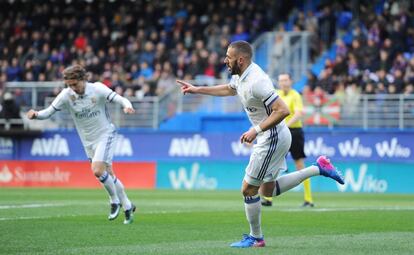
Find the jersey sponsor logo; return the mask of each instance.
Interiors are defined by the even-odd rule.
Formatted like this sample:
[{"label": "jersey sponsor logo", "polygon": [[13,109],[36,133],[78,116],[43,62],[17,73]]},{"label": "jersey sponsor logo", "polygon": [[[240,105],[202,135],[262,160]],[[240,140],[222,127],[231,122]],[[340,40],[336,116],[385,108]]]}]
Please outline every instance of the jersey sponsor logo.
[{"label": "jersey sponsor logo", "polygon": [[13,140],[10,138],[6,138],[0,137],[0,155],[9,155],[13,154]]},{"label": "jersey sponsor logo", "polygon": [[335,147],[328,146],[328,145],[324,143],[324,139],[321,137],[319,137],[315,139],[317,140],[309,140],[305,143],[304,150],[306,155],[313,156],[317,157],[315,156],[325,155],[330,157],[334,156],[336,152]]},{"label": "jersey sponsor logo", "polygon": [[246,145],[241,143],[238,141],[234,141],[231,143],[231,147],[232,149],[233,155],[238,156],[247,156],[251,155],[253,148],[252,146],[246,146]]},{"label": "jersey sponsor logo", "polygon": [[343,192],[349,189],[354,192],[372,192],[383,193],[387,191],[388,186],[388,182],[383,179],[378,179],[371,175],[367,174],[368,170],[368,164],[361,164],[358,174],[358,178],[354,177],[354,172],[351,168],[346,169],[344,177],[345,181],[344,185],[337,184],[339,191]]},{"label": "jersey sponsor logo", "polygon": [[60,134],[56,134],[53,138],[35,138],[31,148],[31,155],[34,156],[68,156],[70,155],[70,151],[67,140],[59,135]]},{"label": "jersey sponsor logo", "polygon": [[93,118],[98,116],[102,113],[101,112],[100,110],[93,111],[90,109],[85,108],[80,112],[75,112],[74,116],[78,119]]},{"label": "jersey sponsor logo", "polygon": [[203,174],[205,173],[200,173],[200,167],[199,163],[195,163],[191,166],[191,170],[189,172],[185,167],[181,167],[176,171],[171,169],[168,174],[173,189],[184,189],[188,190],[197,189],[206,189],[213,190],[217,188],[217,179],[213,177],[208,177]]},{"label": "jersey sponsor logo", "polygon": [[130,139],[122,135],[118,135],[115,143],[114,154],[114,156],[132,156],[133,154],[133,150]]},{"label": "jersey sponsor logo", "polygon": [[209,145],[207,139],[197,134],[190,138],[173,138],[170,145],[169,150],[169,156],[174,157],[210,157],[210,152]]},{"label": "jersey sponsor logo", "polygon": [[409,147],[405,147],[401,145],[398,143],[398,139],[395,137],[393,137],[390,142],[386,140],[375,144],[375,147],[378,154],[381,158],[387,157],[392,158],[409,158],[411,155],[411,150]]},{"label": "jersey sponsor logo", "polygon": [[371,157],[372,153],[372,148],[368,147],[363,146],[360,142],[360,138],[356,137],[352,139],[354,140],[347,140],[338,144],[339,151],[342,156],[345,157],[362,157],[367,158]]}]

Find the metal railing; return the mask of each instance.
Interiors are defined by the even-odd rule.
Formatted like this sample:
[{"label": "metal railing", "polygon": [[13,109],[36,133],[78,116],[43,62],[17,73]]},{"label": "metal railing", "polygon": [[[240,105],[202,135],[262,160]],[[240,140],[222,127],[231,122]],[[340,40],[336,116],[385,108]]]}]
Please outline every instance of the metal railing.
[{"label": "metal railing", "polygon": [[311,34],[308,32],[266,32],[259,36],[252,45],[255,53],[254,59],[268,74],[273,80],[277,80],[278,75],[281,73],[289,73],[294,80],[297,81],[301,79],[307,71],[310,63],[309,52],[309,39]]},{"label": "metal railing", "polygon": [[17,128],[26,130],[27,128],[28,130],[28,123],[22,119],[0,119],[0,131],[3,130],[9,130]]},{"label": "metal railing", "polygon": [[[312,109],[310,116],[312,117],[318,114],[329,116],[329,114],[336,113],[329,123],[324,125],[332,127],[357,127],[366,129],[371,128],[396,128],[401,129],[414,128],[414,95],[395,95],[379,94],[377,95],[356,95],[338,99],[338,105],[321,105],[314,102],[309,104],[304,100],[305,108]],[[198,113],[202,112],[222,114],[243,112],[243,108],[237,96],[233,97],[216,97],[200,95],[181,95],[179,86],[173,85],[169,92],[160,97],[145,97],[141,100],[129,98],[136,110],[136,114],[126,116],[122,111],[121,106],[114,104],[108,104],[113,122],[119,127],[132,127],[157,129],[162,122],[178,114],[185,113]],[[23,84],[13,83],[13,86],[7,86],[7,90],[19,90],[20,98],[16,98],[21,104],[22,113],[30,108],[41,109],[49,105],[54,98],[47,97],[55,86],[64,85],[60,83],[39,83]],[[68,112],[63,112],[56,113],[49,121],[29,121],[29,127],[38,129],[53,128],[73,128],[74,124]],[[191,81],[195,84],[208,86],[212,85],[201,81]],[[226,80],[217,80],[213,84],[225,84]],[[28,125],[23,115],[24,125]],[[334,98],[334,96],[328,96],[327,100]],[[314,125],[318,125],[315,121]]]},{"label": "metal railing", "polygon": [[409,95],[399,94],[395,95],[380,94],[376,95],[361,95],[359,99],[353,104],[348,104],[342,107],[342,115],[338,125],[346,127],[346,126],[353,127],[361,127],[365,129],[372,128],[396,128],[401,129],[410,128],[414,128],[414,95]]}]

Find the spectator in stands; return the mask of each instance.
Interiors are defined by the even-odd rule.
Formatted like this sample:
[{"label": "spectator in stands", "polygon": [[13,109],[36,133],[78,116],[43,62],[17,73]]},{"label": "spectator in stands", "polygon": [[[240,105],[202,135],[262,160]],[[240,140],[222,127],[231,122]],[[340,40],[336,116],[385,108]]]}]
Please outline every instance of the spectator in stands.
[{"label": "spectator in stands", "polygon": [[244,41],[248,41],[250,40],[250,36],[248,32],[246,32],[246,31],[243,24],[242,23],[238,23],[236,26],[236,29],[234,34],[233,34],[231,38],[231,42],[242,40]]},{"label": "spectator in stands", "polygon": [[[109,73],[108,84],[116,66],[121,66],[129,79],[123,79],[124,85],[131,85],[137,77],[142,62],[146,62],[155,74],[148,79],[157,81],[161,75],[162,71],[158,64],[162,65],[167,60],[172,63],[174,76],[182,78],[187,77],[194,78],[198,75],[206,75],[218,77],[223,68],[222,64],[229,42],[238,38],[254,40],[262,31],[286,26],[277,23],[292,12],[295,29],[312,32],[309,43],[312,60],[321,52],[321,42],[324,49],[335,39],[335,31],[338,23],[341,31],[352,30],[351,41],[357,41],[350,46],[344,43],[350,41],[337,38],[336,54],[343,57],[330,60],[334,63],[324,69],[331,69],[332,83],[349,76],[358,77],[367,69],[371,72],[384,69],[386,73],[395,75],[395,69],[401,69],[403,80],[403,89],[413,78],[409,62],[414,48],[414,17],[408,10],[414,5],[408,1],[403,2],[384,0],[384,13],[374,13],[371,3],[361,2],[359,18],[355,13],[351,22],[347,13],[350,4],[324,1],[316,13],[299,11],[290,12],[293,5],[287,2],[269,1],[267,5],[255,4],[245,0],[228,2],[216,1],[201,2],[196,5],[187,0],[171,5],[158,5],[152,1],[144,1],[132,2],[118,1],[109,5],[101,4],[97,1],[72,1],[69,6],[66,2],[54,2],[53,8],[46,8],[50,0],[40,3],[29,1],[23,6],[17,4],[13,1],[2,2],[2,9],[9,11],[0,17],[2,28],[0,36],[0,75],[6,74],[8,81],[19,81],[27,79],[38,81],[41,73],[46,74],[46,80],[58,80],[61,67],[70,64],[84,61],[94,80],[103,80],[103,73]],[[189,62],[194,61],[193,54],[196,54],[200,65],[195,68]],[[215,57],[209,57],[217,52],[218,63],[214,69],[212,63]],[[12,22],[16,17],[25,17],[25,22]],[[242,18],[239,12],[249,13],[249,19]],[[344,65],[349,66],[349,74],[342,73]],[[74,15],[81,15],[83,19],[75,19]],[[336,18],[333,12],[342,14]],[[345,83],[346,88],[352,83]],[[332,88],[328,93],[335,93]],[[287,26],[285,30],[293,30]],[[314,89],[314,85],[308,84]]]},{"label": "spectator in stands", "polygon": [[219,71],[218,58],[218,54],[214,52],[208,56],[207,64],[204,70],[204,75],[214,78],[219,78]]},{"label": "spectator in stands", "polygon": [[394,75],[393,73],[394,78],[393,83],[395,85],[396,93],[402,93],[404,88],[403,71],[401,69],[398,69],[394,70]]},{"label": "spectator in stands", "polygon": [[154,71],[150,65],[146,61],[142,61],[140,67],[140,76],[142,76],[146,79],[148,80],[151,79],[154,73]]},{"label": "spectator in stands", "polygon": [[337,98],[341,105],[345,105],[346,97],[345,86],[344,82],[341,81],[337,83],[335,87],[335,93],[334,91],[335,98]]},{"label": "spectator in stands", "polygon": [[406,69],[405,68],[404,83],[410,84],[414,83],[414,55],[410,60],[408,65]]},{"label": "spectator in stands", "polygon": [[413,95],[414,93],[414,84],[411,83],[407,85],[404,90],[404,95]]},{"label": "spectator in stands", "polygon": [[368,82],[365,86],[364,94],[366,94],[371,95],[376,93],[375,90],[374,86],[372,82]]},{"label": "spectator in stands", "polygon": [[6,68],[7,80],[10,81],[19,81],[21,80],[21,76],[22,70],[18,65],[18,60],[17,58],[13,58],[10,66],[7,65],[7,61],[5,64],[6,64]]},{"label": "spectator in stands", "polygon": [[[4,93],[2,103],[0,109],[0,119],[11,120],[19,120],[21,119],[20,112],[20,106],[16,103],[15,98],[15,96],[10,92],[8,91]],[[9,125],[11,126],[7,126],[7,128],[22,128],[24,124],[20,123],[13,123]]]},{"label": "spectator in stands", "polygon": [[164,94],[174,88],[175,88],[176,84],[175,85],[176,78],[173,74],[172,66],[169,62],[165,62],[163,68],[163,70],[159,79],[157,83],[156,90],[156,95],[159,96]]},{"label": "spectator in stands", "polygon": [[333,40],[334,40],[335,32],[336,20],[334,14],[333,14],[330,6],[326,5],[323,9],[319,17],[318,24],[320,36],[321,40],[326,44],[324,45],[330,45]]},{"label": "spectator in stands", "polygon": [[316,75],[311,71],[313,70],[308,70],[306,75],[307,77],[307,86],[304,87],[308,87],[312,92],[314,90],[317,85],[317,79]]},{"label": "spectator in stands", "polygon": [[354,82],[345,89],[345,100],[344,105],[346,105],[345,109],[344,107],[344,112],[347,114],[351,115],[355,114],[356,111],[357,113],[358,106],[360,99],[360,91],[356,83]]}]

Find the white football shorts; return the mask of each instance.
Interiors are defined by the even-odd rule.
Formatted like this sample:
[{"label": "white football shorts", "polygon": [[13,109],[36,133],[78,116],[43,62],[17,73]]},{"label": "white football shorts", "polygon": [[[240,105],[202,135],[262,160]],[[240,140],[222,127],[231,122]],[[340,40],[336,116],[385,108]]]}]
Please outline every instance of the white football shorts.
[{"label": "white football shorts", "polygon": [[265,137],[259,137],[256,145],[254,145],[248,166],[246,167],[246,171],[244,179],[248,184],[255,186],[259,186],[263,183],[275,181],[278,176],[280,171],[284,171],[287,169],[286,160],[286,156],[291,145],[291,133],[287,127],[281,129],[278,134],[276,127],[266,132],[270,132],[270,135],[263,139]]},{"label": "white football shorts", "polygon": [[108,165],[112,165],[112,161],[114,152],[114,148],[116,137],[116,131],[115,131],[101,137],[97,142],[90,146],[85,147],[85,151],[87,155],[87,156],[91,162],[104,162],[108,164]]}]

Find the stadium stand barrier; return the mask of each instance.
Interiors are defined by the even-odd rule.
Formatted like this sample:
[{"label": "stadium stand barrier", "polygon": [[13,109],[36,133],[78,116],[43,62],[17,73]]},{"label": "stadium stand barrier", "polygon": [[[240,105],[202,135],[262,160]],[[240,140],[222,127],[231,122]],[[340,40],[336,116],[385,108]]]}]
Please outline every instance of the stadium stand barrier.
[{"label": "stadium stand barrier", "polygon": [[[393,128],[402,130],[414,128],[414,95],[398,94],[394,95],[388,94],[377,94],[373,95],[363,94],[357,94],[350,96],[322,95],[304,94],[304,101],[305,123],[309,126],[348,127],[368,129],[373,128]],[[159,97],[144,97],[143,99],[129,98],[137,110],[137,114],[131,115],[123,115],[119,105],[108,104],[114,122],[118,127],[129,128],[147,128],[157,130],[168,122],[180,117],[180,115],[192,114],[194,120],[206,115],[210,117],[221,117],[220,123],[227,118],[234,121],[234,113],[242,121],[248,121],[242,113],[243,109],[237,97],[212,97],[200,95],[182,95],[178,86],[172,85],[170,91]],[[23,113],[30,108],[40,109],[50,104],[54,98],[50,96],[55,86],[64,86],[59,82],[41,83],[12,82],[7,84],[7,88],[19,95],[17,99],[21,107],[24,125],[32,129],[74,128],[68,112],[57,113],[50,121],[36,121],[28,123]],[[190,81],[196,84],[205,86],[227,82],[224,80],[200,80]],[[176,126],[176,130],[180,131],[189,122]]]}]

